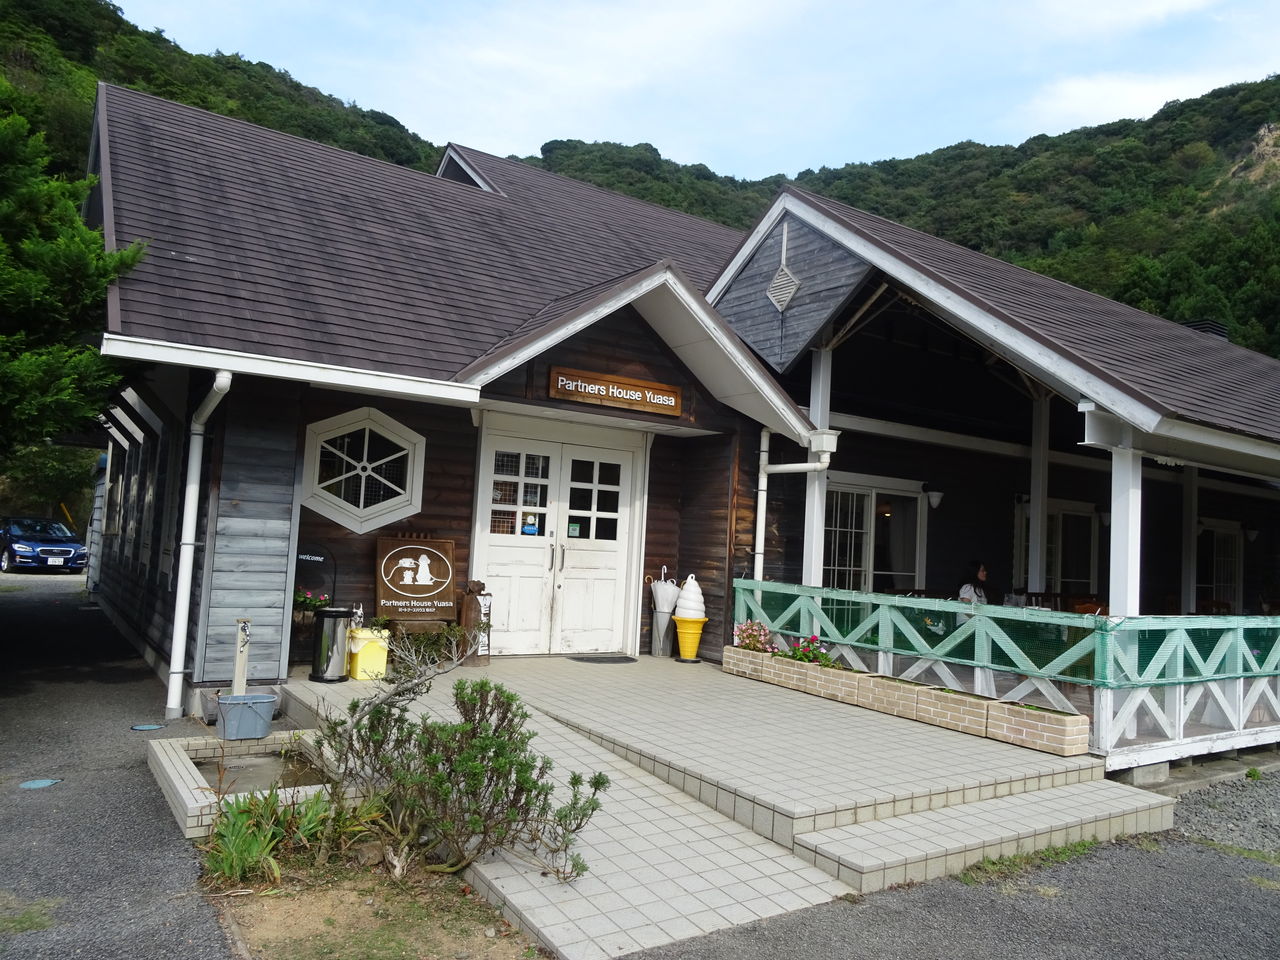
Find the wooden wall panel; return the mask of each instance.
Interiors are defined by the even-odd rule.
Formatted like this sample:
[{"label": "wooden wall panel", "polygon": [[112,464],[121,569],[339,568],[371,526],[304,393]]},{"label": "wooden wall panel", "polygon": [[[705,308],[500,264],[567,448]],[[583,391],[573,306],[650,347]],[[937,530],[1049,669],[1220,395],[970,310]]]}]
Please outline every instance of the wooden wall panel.
[{"label": "wooden wall panel", "polygon": [[[315,551],[334,558],[337,569],[336,583],[326,583],[323,589],[344,605],[361,603],[367,613],[374,608],[376,538],[406,533],[453,541],[455,576],[458,582],[468,579],[478,433],[464,409],[314,390],[305,397],[302,423],[310,423],[364,406],[371,406],[427,438],[421,512],[361,536],[305,507],[301,508],[298,552]],[[292,657],[307,656],[305,649],[293,650]]]},{"label": "wooden wall panel", "polygon": [[289,546],[294,495],[301,385],[243,377],[234,382],[219,411],[221,424],[211,466],[217,481],[210,484],[210,501],[207,522],[213,532],[201,569],[199,594],[205,601],[200,613],[192,682],[221,685],[231,682],[236,641],[236,619],[246,617],[252,620],[248,677],[255,682],[281,681],[279,662],[291,620],[291,600],[285,591],[293,559]]},{"label": "wooden wall panel", "polygon": [[[484,394],[555,408],[664,424],[675,422],[719,431],[733,429],[737,416],[704,391],[696,379],[633,307],[625,307],[485,387]],[[549,372],[551,367],[562,367],[658,382],[680,387],[682,391],[682,414],[674,417],[548,398]]]}]

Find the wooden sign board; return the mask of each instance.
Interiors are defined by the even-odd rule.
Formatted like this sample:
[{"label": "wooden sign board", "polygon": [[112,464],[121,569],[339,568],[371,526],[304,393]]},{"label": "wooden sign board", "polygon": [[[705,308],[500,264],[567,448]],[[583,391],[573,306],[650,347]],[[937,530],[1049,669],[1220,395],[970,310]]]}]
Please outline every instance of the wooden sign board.
[{"label": "wooden sign board", "polygon": [[550,369],[548,394],[552,398],[604,406],[638,410],[672,416],[680,416],[682,408],[681,389],[676,386],[629,378],[557,367]]},{"label": "wooden sign board", "polygon": [[455,577],[453,563],[453,542],[404,538],[378,538],[376,552],[376,615],[398,620],[456,620]]}]

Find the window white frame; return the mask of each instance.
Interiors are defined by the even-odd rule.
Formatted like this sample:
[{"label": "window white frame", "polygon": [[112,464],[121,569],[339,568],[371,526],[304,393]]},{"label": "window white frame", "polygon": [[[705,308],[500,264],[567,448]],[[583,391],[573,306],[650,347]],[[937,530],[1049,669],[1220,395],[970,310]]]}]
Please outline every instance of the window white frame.
[{"label": "window white frame", "polygon": [[[308,425],[304,453],[304,492],[303,505],[356,533],[361,534],[417,513],[421,510],[426,441],[424,437],[374,408],[364,407]],[[321,488],[319,482],[320,453],[325,440],[366,428],[405,449],[408,459],[406,469],[407,483],[403,493],[373,505],[361,508]],[[367,465],[362,465],[361,470],[367,473]]]},{"label": "window white frame", "polygon": [[[922,481],[828,470],[828,495],[834,492],[868,495],[873,512],[878,493],[906,497],[915,497],[917,504],[917,521],[915,553],[914,588],[925,588],[924,578],[926,569],[928,504]],[[863,584],[857,589],[870,590],[877,572],[873,565],[876,554],[874,518],[870,516],[864,544],[863,568]],[[831,559],[827,554],[824,545],[823,568],[824,584]],[[824,528],[824,541],[827,532]]]},{"label": "window white frame", "polygon": [[[1213,549],[1214,564],[1211,570],[1200,569],[1197,562],[1196,581],[1197,604],[1202,590],[1209,590],[1215,600],[1224,600],[1231,605],[1231,612],[1238,615],[1243,609],[1243,556],[1244,550],[1243,527],[1241,521],[1200,517],[1197,538],[1207,532],[1212,532],[1215,541]],[[1224,557],[1219,545],[1219,540],[1231,543],[1229,556]],[[1221,559],[1230,561],[1232,569],[1225,572],[1218,567]]]},{"label": "window white frame", "polygon": [[[1062,593],[1062,517],[1066,515],[1086,517],[1091,521],[1089,593],[1098,594],[1099,540],[1099,518],[1095,505],[1089,502],[1050,498],[1047,501],[1047,517],[1046,544],[1052,544],[1054,554],[1046,558],[1046,590],[1051,593]],[[1024,496],[1015,505],[1014,584],[1020,587],[1027,586],[1029,560],[1029,536],[1028,529],[1030,508],[1029,499]]]}]

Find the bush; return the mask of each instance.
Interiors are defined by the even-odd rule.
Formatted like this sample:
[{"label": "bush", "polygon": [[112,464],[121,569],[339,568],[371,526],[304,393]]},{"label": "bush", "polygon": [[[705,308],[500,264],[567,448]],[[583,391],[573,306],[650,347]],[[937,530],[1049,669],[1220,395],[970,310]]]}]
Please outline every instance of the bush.
[{"label": "bush", "polygon": [[455,722],[411,717],[407,702],[385,702],[369,707],[357,700],[350,706],[347,717],[328,721],[321,727],[320,744],[333,755],[345,757],[344,766],[374,800],[381,815],[374,823],[393,873],[400,877],[417,862],[427,871],[457,872],[490,851],[504,849],[540,865],[564,881],[586,873],[586,864],[571,849],[576,837],[600,806],[598,795],[610,785],[603,772],[586,779],[576,772],[569,777],[570,797],[566,803],[555,807],[551,759],[536,754],[529,745],[536,734],[524,727],[529,715],[516,694],[483,679],[457,682],[452,692],[459,719]]}]

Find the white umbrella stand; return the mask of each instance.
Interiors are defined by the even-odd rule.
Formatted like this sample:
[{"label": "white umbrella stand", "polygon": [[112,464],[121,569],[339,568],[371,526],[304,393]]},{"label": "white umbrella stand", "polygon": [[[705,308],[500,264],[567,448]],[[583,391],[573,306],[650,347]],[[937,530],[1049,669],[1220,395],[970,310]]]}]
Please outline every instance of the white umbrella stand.
[{"label": "white umbrella stand", "polygon": [[655,581],[650,578],[653,604],[652,625],[652,656],[669,657],[672,651],[672,618],[681,588],[675,579],[667,579],[667,568],[664,564],[661,570],[661,577]]}]

